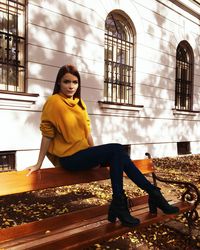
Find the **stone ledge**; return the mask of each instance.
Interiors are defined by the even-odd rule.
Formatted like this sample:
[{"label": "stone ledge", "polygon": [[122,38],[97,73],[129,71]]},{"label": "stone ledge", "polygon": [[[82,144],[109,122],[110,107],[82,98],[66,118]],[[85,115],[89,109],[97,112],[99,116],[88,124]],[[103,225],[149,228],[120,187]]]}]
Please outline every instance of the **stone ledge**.
[{"label": "stone ledge", "polygon": [[98,101],[99,105],[103,112],[107,113],[116,114],[122,114],[126,116],[132,115],[136,115],[137,114],[142,110],[144,106],[143,105],[139,105],[115,103],[103,101]]},{"label": "stone ledge", "polygon": [[39,95],[39,94],[21,93],[12,92],[8,92],[0,91],[0,109],[6,109],[19,110],[23,108],[24,109],[30,109],[32,106],[36,101]]}]

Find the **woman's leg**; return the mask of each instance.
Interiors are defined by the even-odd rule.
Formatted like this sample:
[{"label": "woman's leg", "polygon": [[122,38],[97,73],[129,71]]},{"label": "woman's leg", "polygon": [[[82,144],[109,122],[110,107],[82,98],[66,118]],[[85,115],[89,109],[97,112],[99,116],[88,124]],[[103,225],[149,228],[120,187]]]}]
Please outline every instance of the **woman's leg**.
[{"label": "woman's leg", "polygon": [[71,156],[65,157],[60,158],[60,163],[62,167],[66,169],[75,171],[80,170],[84,170],[92,168],[100,164],[103,165],[109,164],[110,168],[110,174],[113,193],[115,195],[121,195],[123,192],[123,165],[119,160],[119,155],[121,155],[121,152],[123,148],[120,144],[112,143],[108,144],[106,144],[98,146],[91,147],[87,149],[80,151],[76,153]]},{"label": "woman's leg", "polygon": [[160,191],[160,189],[151,184],[145,177],[137,168],[133,163],[128,155],[122,153],[121,158],[124,165],[124,171],[131,180],[138,186],[144,190],[149,194],[149,208],[151,213],[157,213],[157,208],[160,208],[164,213],[171,214],[179,212],[179,209],[169,204]]},{"label": "woman's leg", "polygon": [[74,170],[81,170],[88,169],[94,167],[99,164],[109,164],[110,168],[110,172],[112,188],[113,192],[113,198],[110,205],[108,215],[108,219],[110,222],[114,222],[118,217],[122,224],[126,226],[133,227],[140,223],[139,219],[132,217],[128,209],[127,198],[123,189],[123,169],[124,165],[123,161],[121,157],[124,150],[122,145],[118,144],[106,144],[100,146],[92,147],[81,151],[71,156],[67,157],[60,158],[60,162],[63,167],[67,169]]},{"label": "woman's leg", "polygon": [[60,162],[62,167],[67,169],[74,170],[81,170],[93,168],[99,164],[108,164],[110,167],[110,173],[113,192],[114,195],[121,195],[123,192],[123,170],[131,180],[138,186],[147,192],[151,191],[155,188],[138,169],[132,162],[130,158],[126,153],[122,145],[114,143],[109,143],[111,144],[106,144],[98,146],[91,147],[87,149],[78,152],[71,156],[60,158]]},{"label": "woman's leg", "polygon": [[149,200],[151,211],[156,211],[156,207],[160,208],[166,213],[174,213],[178,212],[178,208],[169,205],[168,203],[162,195],[159,189],[150,183],[146,178],[138,169],[132,162],[130,158],[126,153],[122,145],[120,144],[104,144],[106,145],[97,146],[86,149],[79,152],[69,157],[60,158],[61,166],[73,170],[79,170],[88,169],[94,167],[99,164],[106,164],[110,165],[110,172],[113,194],[114,197],[120,197],[124,195],[123,188],[123,170],[131,180],[138,186],[144,190],[149,193]]},{"label": "woman's leg", "polygon": [[127,153],[123,151],[119,156],[119,161],[120,159],[122,166],[123,164],[123,169],[126,174],[129,178],[130,179],[139,187],[148,193],[155,189],[155,186],[149,181],[147,179],[135,165],[132,161]]}]

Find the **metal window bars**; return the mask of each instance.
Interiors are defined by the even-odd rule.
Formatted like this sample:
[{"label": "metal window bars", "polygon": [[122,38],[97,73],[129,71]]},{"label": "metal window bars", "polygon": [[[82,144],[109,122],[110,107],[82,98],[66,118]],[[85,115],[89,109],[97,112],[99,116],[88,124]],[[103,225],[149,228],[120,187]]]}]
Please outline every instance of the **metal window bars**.
[{"label": "metal window bars", "polygon": [[4,152],[0,152],[0,172],[10,171],[15,170],[15,153],[17,152],[13,151],[2,151]]},{"label": "metal window bars", "polygon": [[109,14],[106,20],[105,31],[105,56],[104,89],[104,97],[106,101],[114,103],[129,104],[133,104],[134,99],[133,96],[134,79],[133,77],[134,71],[133,73],[134,43],[134,33],[131,27],[126,20],[126,19],[117,13]]},{"label": "metal window bars", "polygon": [[193,80],[193,66],[194,62],[193,57],[193,53],[192,49],[189,44],[185,41],[183,41],[178,45],[177,49],[176,60],[176,78],[175,99],[175,105],[176,109],[182,110],[186,110],[190,111],[192,110]]},{"label": "metal window bars", "polygon": [[25,0],[14,1],[8,0],[1,0],[0,5],[0,90],[12,91],[19,92],[24,92],[25,88],[25,27]]}]

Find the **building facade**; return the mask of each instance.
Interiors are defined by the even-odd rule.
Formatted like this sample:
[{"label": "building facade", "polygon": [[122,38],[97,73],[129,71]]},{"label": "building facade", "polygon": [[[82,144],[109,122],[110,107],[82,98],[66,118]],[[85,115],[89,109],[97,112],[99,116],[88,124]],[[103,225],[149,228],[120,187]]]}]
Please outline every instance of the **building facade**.
[{"label": "building facade", "polygon": [[[126,145],[130,152],[132,158],[142,158],[147,150],[153,157],[174,156],[179,154],[200,153],[200,29],[200,3],[196,0],[94,0],[59,0],[55,1],[47,0],[1,0],[0,7],[0,97],[0,167],[4,170],[11,168],[22,169],[36,162],[41,138],[39,127],[42,107],[47,97],[52,94],[56,75],[60,66],[68,63],[76,65],[80,72],[82,80],[81,95],[87,105],[92,125],[92,133],[96,145],[104,143],[117,142]],[[43,165],[47,168],[51,164],[46,160]]]}]

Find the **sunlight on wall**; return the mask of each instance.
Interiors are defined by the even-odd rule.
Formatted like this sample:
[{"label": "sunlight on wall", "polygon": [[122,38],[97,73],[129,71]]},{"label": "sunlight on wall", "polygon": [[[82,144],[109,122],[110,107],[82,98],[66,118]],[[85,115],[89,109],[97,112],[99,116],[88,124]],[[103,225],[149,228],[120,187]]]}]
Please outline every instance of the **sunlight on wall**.
[{"label": "sunlight on wall", "polygon": [[40,64],[34,63],[33,63],[29,65],[29,70],[32,75],[38,75],[36,76],[40,75],[41,69],[42,68]]},{"label": "sunlight on wall", "polygon": [[[22,166],[30,163],[29,159],[36,159],[36,153],[30,154],[38,149],[41,135],[39,130],[40,112],[46,99],[52,92],[57,72],[60,66],[69,63],[75,64],[80,71],[82,80],[81,95],[87,104],[92,123],[92,131],[96,144],[115,142],[125,144],[132,144],[132,155],[137,158],[144,157],[145,151],[149,151],[153,156],[176,155],[177,151],[177,141],[186,140],[191,140],[191,146],[197,150],[200,139],[199,130],[199,114],[182,116],[173,114],[175,95],[176,51],[178,43],[182,40],[188,40],[194,51],[195,62],[194,77],[194,110],[199,110],[200,100],[200,76],[199,72],[200,46],[199,20],[176,5],[172,1],[140,0],[100,0],[96,1],[80,0],[28,0],[27,5],[28,17],[27,26],[27,77],[26,81],[28,93],[38,93],[37,102],[28,110],[2,110],[6,107],[1,107],[1,150],[19,150],[17,164]],[[136,35],[134,40],[135,46],[134,60],[135,80],[134,98],[136,106],[140,105],[144,107],[132,113],[124,110],[110,110],[110,112],[100,109],[98,101],[104,100],[104,43],[105,21],[108,14],[116,9],[132,23]],[[26,150],[30,152],[26,154]]]},{"label": "sunlight on wall", "polygon": [[[16,165],[18,166],[18,170],[22,170],[26,168],[35,164],[36,164],[37,158],[38,158],[39,150],[35,150],[25,151],[21,150],[23,151],[18,151],[16,154]],[[49,168],[53,167],[52,163],[45,157],[44,161],[42,165],[42,168]]]},{"label": "sunlight on wall", "polygon": [[36,112],[29,112],[29,116],[27,116],[27,112],[25,111],[16,112],[15,110],[7,112],[7,110],[1,110],[1,119],[2,117],[0,134],[2,143],[0,145],[0,151],[11,150],[27,149],[37,145],[38,148],[39,144],[39,136],[40,134],[38,129],[39,127],[40,113]]},{"label": "sunlight on wall", "polygon": [[51,1],[47,0],[42,0],[40,4],[41,4],[41,5],[44,9],[48,9],[53,11],[55,12],[62,13],[59,5],[60,1],[59,0],[55,1],[49,0]]},{"label": "sunlight on wall", "polygon": [[[57,34],[53,34],[55,35],[52,37],[52,35],[51,31],[43,30],[40,28],[32,27],[31,30],[30,35],[29,33],[30,39],[36,40],[40,45],[41,46],[46,47],[48,44],[48,47],[55,46],[55,40],[53,40],[55,39]],[[53,38],[54,37],[54,39],[51,38]]]},{"label": "sunlight on wall", "polygon": [[167,155],[177,155],[177,141],[200,140],[199,133],[198,125],[194,126],[192,121],[177,120],[175,123],[173,120],[163,119],[147,119],[143,118],[137,119],[133,117],[128,117],[106,116],[93,119],[92,115],[92,132],[94,139],[97,144],[114,142],[124,144],[131,144],[136,152],[137,157],[141,156],[145,150],[148,151],[156,156]]},{"label": "sunlight on wall", "polygon": [[77,46],[78,48],[77,42],[75,37],[69,37],[69,36],[65,38],[65,44],[64,42],[65,47],[64,51],[67,53],[75,54],[77,51]]}]

